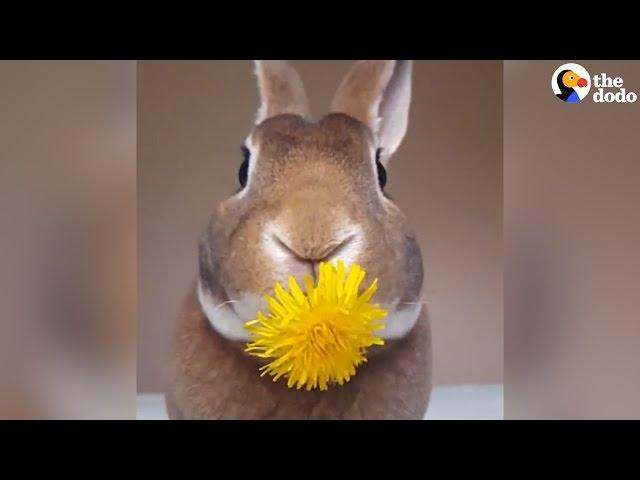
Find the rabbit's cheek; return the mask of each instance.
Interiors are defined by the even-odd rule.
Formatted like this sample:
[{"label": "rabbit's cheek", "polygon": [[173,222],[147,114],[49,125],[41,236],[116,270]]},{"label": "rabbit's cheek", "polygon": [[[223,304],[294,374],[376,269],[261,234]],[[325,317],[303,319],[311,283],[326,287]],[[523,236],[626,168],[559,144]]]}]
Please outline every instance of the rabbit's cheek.
[{"label": "rabbit's cheek", "polygon": [[397,306],[382,304],[381,306],[388,309],[389,313],[385,320],[385,328],[379,332],[379,336],[386,340],[398,339],[407,335],[415,325],[418,319],[422,309],[422,303],[418,302]]},{"label": "rabbit's cheek", "polygon": [[249,334],[244,327],[245,320],[241,318],[236,309],[236,307],[243,309],[247,309],[241,305],[245,303],[248,299],[238,300],[231,300],[225,301],[209,291],[205,291],[199,283],[198,288],[198,299],[203,312],[214,330],[229,340],[245,341],[249,339]]},{"label": "rabbit's cheek", "polygon": [[233,308],[240,319],[243,323],[255,319],[257,314],[261,310],[265,311],[267,308],[267,304],[262,296],[249,293],[241,293],[233,303]]}]

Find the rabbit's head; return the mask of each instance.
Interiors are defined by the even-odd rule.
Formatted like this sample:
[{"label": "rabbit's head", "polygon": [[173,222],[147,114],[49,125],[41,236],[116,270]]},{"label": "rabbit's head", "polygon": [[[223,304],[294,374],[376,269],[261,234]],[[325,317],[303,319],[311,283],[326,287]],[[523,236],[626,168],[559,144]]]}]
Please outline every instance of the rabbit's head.
[{"label": "rabbit's head", "polygon": [[368,280],[379,279],[375,301],[389,310],[386,326],[379,334],[385,338],[401,338],[414,326],[420,311],[420,294],[422,283],[422,266],[419,247],[407,227],[404,215],[384,191],[388,161],[399,145],[407,129],[410,98],[412,65],[410,61],[360,61],[353,66],[337,90],[329,114],[312,123],[304,87],[297,73],[285,61],[258,61],[255,65],[261,99],[255,126],[243,145],[244,157],[239,173],[241,189],[217,207],[200,242],[200,276],[198,290],[201,306],[215,329],[230,339],[243,340],[249,338],[242,325],[264,307],[263,296],[272,292],[275,282],[284,283],[292,274],[300,283],[306,274],[316,277],[319,262],[343,260],[346,266],[356,261],[366,270]]}]

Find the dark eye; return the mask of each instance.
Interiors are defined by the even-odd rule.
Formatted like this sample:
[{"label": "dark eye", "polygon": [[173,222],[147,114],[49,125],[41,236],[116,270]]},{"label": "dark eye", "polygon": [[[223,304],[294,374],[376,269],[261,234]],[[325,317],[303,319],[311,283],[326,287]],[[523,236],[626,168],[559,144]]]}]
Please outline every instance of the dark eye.
[{"label": "dark eye", "polygon": [[242,146],[243,161],[239,169],[238,175],[239,183],[243,189],[246,185],[248,177],[248,171],[250,155],[250,151],[246,146]]},{"label": "dark eye", "polygon": [[376,150],[376,161],[377,173],[379,184],[381,189],[384,189],[387,181],[387,174],[385,168],[380,161],[380,158],[382,151],[381,147]]}]

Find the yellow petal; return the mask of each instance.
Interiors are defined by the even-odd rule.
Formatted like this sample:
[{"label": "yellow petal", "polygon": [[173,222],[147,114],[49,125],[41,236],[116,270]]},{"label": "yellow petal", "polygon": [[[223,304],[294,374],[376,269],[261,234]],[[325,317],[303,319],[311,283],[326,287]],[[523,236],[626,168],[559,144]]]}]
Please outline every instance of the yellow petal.
[{"label": "yellow petal", "polygon": [[275,381],[285,377],[287,386],[291,388],[311,390],[315,389],[326,390],[332,385],[344,385],[357,372],[356,368],[367,360],[365,356],[367,348],[385,343],[373,333],[385,327],[382,320],[388,313],[377,305],[369,303],[377,288],[375,281],[358,297],[359,288],[367,273],[357,264],[350,265],[348,272],[343,262],[338,260],[337,264],[322,262],[319,267],[318,279],[316,284],[308,274],[303,280],[305,293],[293,276],[288,278],[288,291],[279,283],[275,285],[273,295],[264,297],[269,309],[266,315],[259,311],[256,319],[246,322],[245,326],[251,336],[245,351],[260,358],[267,358],[272,361],[259,369],[261,376],[268,375]]}]

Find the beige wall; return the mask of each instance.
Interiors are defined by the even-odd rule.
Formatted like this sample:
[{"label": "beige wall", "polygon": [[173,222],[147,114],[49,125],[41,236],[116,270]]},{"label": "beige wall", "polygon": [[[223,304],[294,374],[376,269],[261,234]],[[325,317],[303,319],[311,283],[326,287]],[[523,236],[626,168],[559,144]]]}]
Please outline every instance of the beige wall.
[{"label": "beige wall", "polygon": [[[425,295],[433,330],[435,383],[481,383],[502,381],[503,331],[502,304],[502,62],[419,61],[415,64],[412,108],[408,134],[389,167],[388,191],[409,217],[422,247],[426,279]],[[258,100],[251,64],[246,61],[219,61],[197,62],[138,62],[138,389],[143,392],[162,391],[170,333],[182,298],[197,271],[196,242],[214,205],[237,189],[237,171],[241,157],[239,148],[251,127]],[[352,62],[338,61],[295,61],[295,65],[304,80],[315,115],[325,113],[335,88]]]},{"label": "beige wall", "polygon": [[[640,190],[638,186],[640,175],[640,103],[596,104],[590,99],[596,89],[592,85],[589,97],[576,104],[565,104],[554,97],[549,84],[553,71],[568,60],[551,61],[509,61],[504,63],[504,153],[505,193],[504,197],[506,270],[505,293],[505,418],[640,418],[639,346],[640,330],[640,257],[637,252],[640,241]],[[640,62],[574,60],[589,71],[591,77],[604,72],[611,77],[622,77],[626,91],[640,93]]]},{"label": "beige wall", "polygon": [[135,416],[136,371],[135,367],[136,261],[136,61],[41,61],[0,61],[0,250],[1,254],[0,283],[0,418],[55,419],[123,419]]}]

